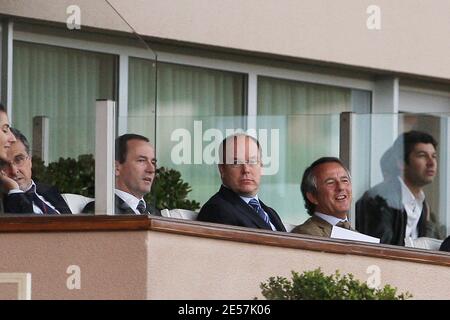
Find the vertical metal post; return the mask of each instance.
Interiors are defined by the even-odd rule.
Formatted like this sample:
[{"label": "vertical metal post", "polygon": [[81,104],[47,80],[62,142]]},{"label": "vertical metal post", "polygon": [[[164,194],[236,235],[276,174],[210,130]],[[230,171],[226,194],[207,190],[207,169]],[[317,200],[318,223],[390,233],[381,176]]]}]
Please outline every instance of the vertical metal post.
[{"label": "vertical metal post", "polygon": [[[353,128],[355,120],[354,121],[355,114],[351,112],[342,112],[340,115],[340,125],[339,148],[339,157],[340,159],[350,172],[354,172],[353,167],[353,156],[354,138],[353,134],[354,132]],[[352,206],[349,213],[349,218],[353,227],[355,227],[355,219],[354,200]]]},{"label": "vertical metal post", "polygon": [[114,197],[115,177],[114,173],[115,145],[115,102],[110,100],[97,100],[96,105],[96,127],[95,150],[95,215],[114,215]]},{"label": "vertical metal post", "polygon": [[32,152],[32,156],[40,158],[44,163],[47,166],[49,162],[49,118],[44,116],[34,116],[33,119],[33,137]]},{"label": "vertical metal post", "polygon": [[450,132],[450,117],[442,116],[441,121],[441,134],[438,149],[440,160],[439,166],[440,178],[439,180],[440,184],[439,189],[440,193],[439,210],[439,221],[441,225],[445,225],[447,229],[442,230],[446,235],[450,235],[450,189],[449,185],[450,181],[450,159],[449,155],[450,147],[450,140],[449,136]]},{"label": "vertical metal post", "polygon": [[398,122],[399,100],[399,79],[392,77],[382,77],[375,81],[372,110],[373,111],[371,125],[372,134],[371,139],[371,175],[370,184],[372,186],[382,181],[382,175],[379,166],[379,162],[383,154],[392,144],[398,135]]},{"label": "vertical metal post", "polygon": [[127,132],[128,110],[128,85],[129,57],[126,55],[120,55],[119,62],[119,89],[118,87],[119,92],[118,97],[119,97],[118,106],[118,135],[125,134]]},{"label": "vertical metal post", "polygon": [[340,115],[340,133],[339,140],[340,144],[339,151],[339,155],[340,159],[347,168],[351,171],[351,167],[352,163],[351,159],[352,151],[352,118],[353,112],[342,112]]},{"label": "vertical metal post", "polygon": [[257,129],[257,75],[254,73],[249,73],[247,81],[247,119],[246,128],[243,129]]}]

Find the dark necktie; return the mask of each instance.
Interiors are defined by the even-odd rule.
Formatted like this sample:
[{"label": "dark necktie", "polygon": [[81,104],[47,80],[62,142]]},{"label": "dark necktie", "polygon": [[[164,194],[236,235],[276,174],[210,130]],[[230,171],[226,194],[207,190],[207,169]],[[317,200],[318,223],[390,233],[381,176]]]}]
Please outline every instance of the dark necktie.
[{"label": "dark necktie", "polygon": [[140,200],[136,208],[141,214],[143,214],[147,213],[146,210],[146,206],[143,200]]},{"label": "dark necktie", "polygon": [[249,204],[258,214],[266,223],[267,225],[271,227],[270,225],[270,221],[269,216],[265,213],[257,199],[254,198],[249,201]]},{"label": "dark necktie", "polygon": [[39,198],[35,191],[35,185],[26,192],[26,194],[28,198],[32,203],[38,207],[39,207],[43,214],[58,214],[56,211],[49,206],[43,201]]},{"label": "dark necktie", "polygon": [[351,224],[347,221],[340,221],[340,222],[336,224],[336,226],[350,230],[351,230]]}]

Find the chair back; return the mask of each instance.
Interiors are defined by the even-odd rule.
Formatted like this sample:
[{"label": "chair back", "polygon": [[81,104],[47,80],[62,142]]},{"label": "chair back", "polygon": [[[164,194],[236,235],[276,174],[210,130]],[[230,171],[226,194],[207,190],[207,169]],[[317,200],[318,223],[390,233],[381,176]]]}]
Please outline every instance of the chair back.
[{"label": "chair back", "polygon": [[96,199],[88,197],[82,195],[69,193],[63,193],[65,194],[61,194],[64,199],[68,205],[72,213],[73,214],[77,214],[81,213],[86,204]]},{"label": "chair back", "polygon": [[172,210],[167,209],[163,209],[162,211],[161,209],[161,214],[163,217],[167,217],[180,219],[191,220],[197,220],[198,213],[194,211],[185,209],[170,209]]},{"label": "chair back", "polygon": [[406,247],[410,247],[422,249],[433,250],[439,251],[441,245],[443,241],[443,240],[433,238],[425,237],[420,237],[416,239],[405,239],[405,245]]},{"label": "chair back", "polygon": [[298,225],[287,223],[283,223],[284,226],[286,230],[286,232],[290,232]]}]

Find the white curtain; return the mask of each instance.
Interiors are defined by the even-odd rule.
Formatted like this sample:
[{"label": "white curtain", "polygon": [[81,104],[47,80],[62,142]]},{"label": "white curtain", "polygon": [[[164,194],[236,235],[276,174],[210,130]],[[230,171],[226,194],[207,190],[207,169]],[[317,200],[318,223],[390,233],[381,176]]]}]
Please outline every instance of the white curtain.
[{"label": "white curtain", "polygon": [[60,157],[70,157],[75,158],[81,154],[93,154],[95,149],[95,99],[114,99],[114,75],[115,57],[111,55],[100,54],[51,46],[15,41],[13,49],[13,92],[12,125],[20,130],[32,144],[32,128],[34,116],[48,116],[50,121],[49,144],[49,162],[55,161]]}]

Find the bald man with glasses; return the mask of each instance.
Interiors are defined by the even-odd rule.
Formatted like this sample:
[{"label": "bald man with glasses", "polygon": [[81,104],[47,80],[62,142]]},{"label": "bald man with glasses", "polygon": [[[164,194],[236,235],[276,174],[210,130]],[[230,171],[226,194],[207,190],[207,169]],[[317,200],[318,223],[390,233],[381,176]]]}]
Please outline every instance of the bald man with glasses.
[{"label": "bald man with glasses", "polygon": [[3,200],[4,209],[5,213],[24,214],[51,214],[55,215],[64,214],[71,214],[71,211],[59,192],[55,187],[32,181],[32,164],[29,143],[25,136],[17,129],[11,128],[11,132],[15,135],[16,141],[12,143],[7,152],[7,158],[1,160],[2,171],[2,175],[1,179],[4,193]]},{"label": "bald man with glasses", "polygon": [[263,229],[275,231],[286,231],[282,222],[275,210],[267,206],[259,199],[258,194],[262,169],[261,156],[261,151],[259,143],[255,138],[245,134],[235,134],[224,139],[220,146],[220,156],[221,162],[218,167],[222,182],[220,189],[213,197],[209,199],[201,209],[197,219],[200,221],[212,222],[245,227]]}]

